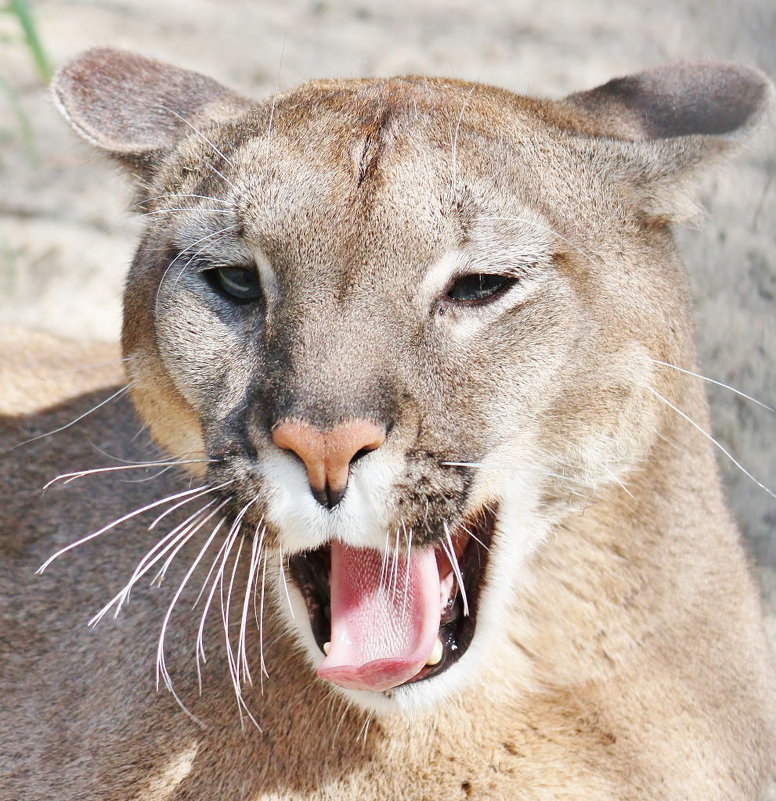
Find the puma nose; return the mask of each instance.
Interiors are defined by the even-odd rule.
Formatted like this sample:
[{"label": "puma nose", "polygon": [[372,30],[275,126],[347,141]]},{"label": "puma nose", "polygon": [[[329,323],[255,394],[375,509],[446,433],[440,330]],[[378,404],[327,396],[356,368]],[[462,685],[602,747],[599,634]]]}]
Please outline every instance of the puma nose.
[{"label": "puma nose", "polygon": [[380,447],[386,439],[385,429],[364,419],[340,424],[327,432],[303,422],[292,421],[281,423],[272,432],[273,441],[278,447],[294,452],[305,464],[312,493],[320,504],[331,509],[341,501],[347,488],[350,465],[363,455]]}]

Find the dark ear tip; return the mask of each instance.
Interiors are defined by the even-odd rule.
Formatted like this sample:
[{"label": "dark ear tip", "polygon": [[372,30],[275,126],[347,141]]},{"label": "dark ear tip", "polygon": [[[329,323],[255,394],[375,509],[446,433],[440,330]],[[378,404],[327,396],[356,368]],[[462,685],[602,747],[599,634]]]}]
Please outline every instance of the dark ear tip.
[{"label": "dark ear tip", "polygon": [[654,76],[654,83],[662,82],[671,95],[680,90],[699,111],[706,109],[708,114],[698,116],[698,121],[705,129],[703,133],[723,135],[747,129],[758,122],[774,107],[774,87],[769,78],[760,70],[737,63],[717,61],[674,62],[645,75]]},{"label": "dark ear tip", "polygon": [[680,61],[659,66],[634,75],[614,79],[595,89],[573,95],[566,99],[570,104],[584,110],[594,118],[600,120],[606,132],[620,135],[627,139],[658,139],[697,135],[724,136],[745,134],[768,114],[774,105],[774,88],[767,76],[758,70],[735,63],[711,61]]}]

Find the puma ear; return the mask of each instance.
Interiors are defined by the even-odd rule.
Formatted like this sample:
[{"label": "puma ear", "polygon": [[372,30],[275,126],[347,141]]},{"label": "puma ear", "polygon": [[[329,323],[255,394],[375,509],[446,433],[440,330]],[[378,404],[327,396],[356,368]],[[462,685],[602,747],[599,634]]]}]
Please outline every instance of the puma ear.
[{"label": "puma ear", "polygon": [[614,79],[595,89],[571,95],[564,101],[591,114],[604,131],[614,136],[632,140],[672,138],[694,135],[731,135],[750,127],[758,121],[772,101],[773,87],[762,73],[740,65],[720,62],[677,62],[633,75]]},{"label": "puma ear", "polygon": [[734,64],[718,62],[678,62],[626,77],[614,79],[599,87],[567,97],[563,103],[580,113],[585,129],[591,128],[598,146],[611,153],[618,168],[625,172],[623,178],[643,191],[642,205],[648,213],[679,221],[695,215],[694,197],[700,167],[707,168],[709,163],[739,147],[768,115],[774,104],[774,88],[766,76],[756,70]]},{"label": "puma ear", "polygon": [[83,138],[108,153],[126,166],[146,174],[152,169],[154,158],[173,146],[178,139],[207,122],[222,122],[238,116],[252,106],[251,101],[240,96],[208,77],[127,52],[108,48],[95,48],[84,52],[63,66],[54,76],[52,90],[57,104],[65,117]]}]

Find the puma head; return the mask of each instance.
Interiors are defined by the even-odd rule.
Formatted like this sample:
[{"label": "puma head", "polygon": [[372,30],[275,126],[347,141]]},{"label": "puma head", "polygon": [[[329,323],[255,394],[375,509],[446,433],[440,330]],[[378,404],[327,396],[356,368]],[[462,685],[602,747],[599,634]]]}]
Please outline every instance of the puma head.
[{"label": "puma head", "polygon": [[256,103],[208,78],[129,53],[100,49],[86,52],[65,66],[55,78],[54,97],[76,131],[135,175],[146,227],[126,284],[123,341],[134,402],[155,439],[180,460],[205,459],[190,468],[220,491],[234,533],[284,561],[275,599],[320,676],[369,709],[420,708],[478,677],[477,665],[493,651],[528,557],[555,525],[650,458],[663,396],[672,397],[671,377],[655,370],[653,359],[674,364],[693,359],[687,289],[670,226],[695,214],[694,186],[709,164],[741,144],[772,104],[773,88],[759,72],[723,63],[677,63],[620,79],[558,101],[534,100],[481,84],[422,77],[314,82]]}]

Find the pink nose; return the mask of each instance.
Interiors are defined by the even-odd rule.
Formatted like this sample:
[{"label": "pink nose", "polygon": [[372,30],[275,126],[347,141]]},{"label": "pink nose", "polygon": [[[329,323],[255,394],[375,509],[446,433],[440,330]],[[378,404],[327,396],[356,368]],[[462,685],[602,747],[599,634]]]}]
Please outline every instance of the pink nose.
[{"label": "pink nose", "polygon": [[317,501],[330,510],[341,501],[347,488],[350,466],[359,457],[380,447],[384,442],[386,437],[384,429],[366,420],[357,420],[338,425],[329,431],[323,431],[307,423],[294,421],[282,423],[273,430],[273,441],[278,447],[294,452],[305,464],[311,489]]}]

